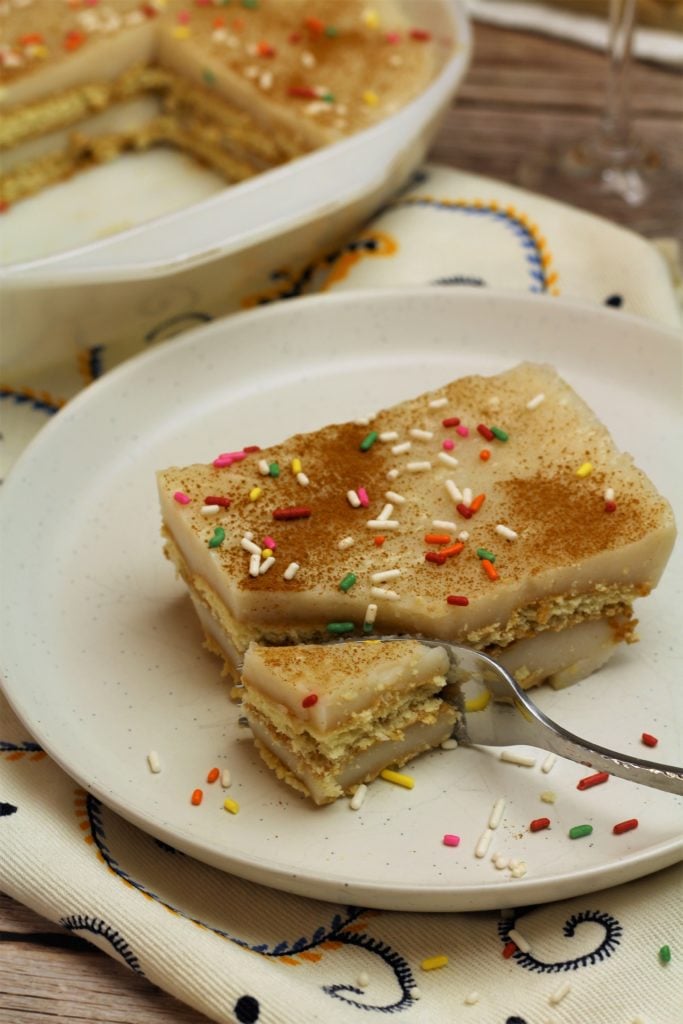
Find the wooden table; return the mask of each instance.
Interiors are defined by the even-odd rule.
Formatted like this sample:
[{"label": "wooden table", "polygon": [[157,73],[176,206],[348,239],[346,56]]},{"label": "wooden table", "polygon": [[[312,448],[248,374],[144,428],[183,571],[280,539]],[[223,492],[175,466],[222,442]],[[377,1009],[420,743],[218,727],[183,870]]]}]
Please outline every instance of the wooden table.
[{"label": "wooden table", "polygon": [[[516,168],[523,154],[550,143],[565,144],[593,126],[602,102],[604,56],[569,44],[525,34],[479,25],[475,29],[475,59],[464,86],[446,119],[432,153],[433,160],[513,182]],[[206,1019],[156,989],[91,946],[0,894],[0,1024],[37,1024],[49,1018],[52,1022],[155,1024],[206,1024]],[[683,76],[661,68],[639,63],[634,70],[635,127],[646,143],[654,145],[683,172]],[[662,194],[658,200],[667,215],[672,234],[683,240],[683,194]],[[606,203],[603,212],[609,216],[611,207]]]}]

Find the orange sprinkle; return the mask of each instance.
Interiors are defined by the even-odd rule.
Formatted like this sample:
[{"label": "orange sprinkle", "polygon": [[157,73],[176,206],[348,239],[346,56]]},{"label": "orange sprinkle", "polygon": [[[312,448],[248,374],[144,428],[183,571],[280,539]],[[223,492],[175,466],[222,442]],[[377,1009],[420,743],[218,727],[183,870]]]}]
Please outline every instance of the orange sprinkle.
[{"label": "orange sprinkle", "polygon": [[479,454],[480,460],[485,461],[489,461],[491,454],[490,450],[486,449],[482,449]]},{"label": "orange sprinkle", "polygon": [[71,30],[66,35],[64,41],[64,46],[67,51],[74,51],[81,47],[86,40],[86,34],[76,30]]},{"label": "orange sprinkle", "polygon": [[321,19],[314,16],[310,16],[305,19],[305,26],[314,34],[322,34],[325,27],[323,22]]},{"label": "orange sprinkle", "polygon": [[449,557],[459,554],[463,550],[465,546],[463,542],[458,542],[448,547],[442,548],[440,552],[439,552],[442,556]]},{"label": "orange sprinkle", "polygon": [[449,534],[430,533],[424,536],[425,543],[432,544],[445,544],[449,543],[451,539]]},{"label": "orange sprinkle", "polygon": [[495,581],[499,579],[499,575],[493,565],[489,559],[482,559],[481,564],[490,580]]},{"label": "orange sprinkle", "polygon": [[21,36],[19,41],[22,46],[28,46],[33,44],[37,44],[39,45],[44,43],[44,38],[40,32],[33,32]]},{"label": "orange sprinkle", "polygon": [[385,537],[382,535],[374,537],[374,544],[377,546],[382,546],[385,541]]},{"label": "orange sprinkle", "polygon": [[191,798],[191,802],[193,806],[197,806],[201,804],[203,797],[203,791],[198,788],[193,791]]},{"label": "orange sprinkle", "polygon": [[259,56],[266,57],[273,57],[275,54],[275,48],[269,43],[265,41],[262,41],[257,44],[257,51]]},{"label": "orange sprinkle", "polygon": [[472,512],[477,512],[485,501],[485,494],[482,493],[475,496],[470,504],[470,508]]},{"label": "orange sprinkle", "polygon": [[207,773],[207,783],[211,784],[215,782],[218,778],[220,773],[218,767],[214,767]]},{"label": "orange sprinkle", "polygon": [[214,29],[219,29],[224,28],[226,24],[226,20],[224,16],[218,14],[213,20],[212,25]]}]

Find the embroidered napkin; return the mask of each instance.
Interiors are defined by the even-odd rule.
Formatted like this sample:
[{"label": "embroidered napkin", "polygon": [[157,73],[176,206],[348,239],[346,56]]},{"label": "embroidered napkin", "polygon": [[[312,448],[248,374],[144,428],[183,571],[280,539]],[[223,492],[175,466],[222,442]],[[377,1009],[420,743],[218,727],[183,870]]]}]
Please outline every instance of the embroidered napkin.
[{"label": "embroidered napkin", "polygon": [[[309,900],[269,890],[212,869],[139,831],[77,786],[36,745],[0,695],[0,888],[46,917],[95,943],[133,970],[221,1024],[349,1024],[395,1016],[417,1024],[468,1021],[485,1024],[676,1024],[683,982],[683,868],[676,866],[653,876],[590,896],[510,912],[436,915],[379,912]],[[464,284],[563,295],[681,327],[681,316],[666,260],[650,243],[600,219],[494,181],[438,167],[426,167],[400,195],[334,253],[317,253],[306,267],[279,268],[273,279],[254,281],[241,304],[281,300],[310,292],[427,283],[446,288]],[[2,390],[2,453],[5,472],[44,423],[79,388],[134,352],[132,343],[105,350],[94,339],[66,356],[64,364],[19,380],[7,365]]]}]

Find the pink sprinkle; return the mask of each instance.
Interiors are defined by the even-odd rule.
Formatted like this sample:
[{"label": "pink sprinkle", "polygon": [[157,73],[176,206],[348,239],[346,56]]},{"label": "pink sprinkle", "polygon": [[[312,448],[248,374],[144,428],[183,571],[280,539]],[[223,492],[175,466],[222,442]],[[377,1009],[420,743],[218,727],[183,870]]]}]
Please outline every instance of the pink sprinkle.
[{"label": "pink sprinkle", "polygon": [[178,12],[177,18],[179,23],[185,24],[189,23],[190,19],[190,13],[186,10],[182,10]]},{"label": "pink sprinkle", "polygon": [[357,489],[357,494],[362,506],[368,508],[370,503],[369,498],[367,492],[362,486]]},{"label": "pink sprinkle", "polygon": [[401,37],[399,32],[395,31],[390,31],[386,33],[385,39],[388,43],[392,44],[396,44],[400,42]]},{"label": "pink sprinkle", "polygon": [[243,450],[241,451],[221,453],[213,460],[213,466],[217,468],[224,468],[229,466],[234,462],[240,461],[246,458],[247,452]]},{"label": "pink sprinkle", "polygon": [[268,548],[274,551],[277,546],[275,540],[269,535],[263,538],[263,546]]},{"label": "pink sprinkle", "polygon": [[443,837],[443,844],[450,847],[457,847],[460,842],[460,836],[453,834],[445,834]]},{"label": "pink sprinkle", "polygon": [[465,425],[460,425],[456,427],[456,431],[460,436],[465,437],[469,437],[469,430]]},{"label": "pink sprinkle", "polygon": [[442,446],[444,450],[450,451],[455,447],[454,443],[452,439],[448,438],[442,442]]},{"label": "pink sprinkle", "polygon": [[186,505],[190,503],[191,499],[188,495],[181,491],[176,491],[173,496],[176,502],[182,505]]}]

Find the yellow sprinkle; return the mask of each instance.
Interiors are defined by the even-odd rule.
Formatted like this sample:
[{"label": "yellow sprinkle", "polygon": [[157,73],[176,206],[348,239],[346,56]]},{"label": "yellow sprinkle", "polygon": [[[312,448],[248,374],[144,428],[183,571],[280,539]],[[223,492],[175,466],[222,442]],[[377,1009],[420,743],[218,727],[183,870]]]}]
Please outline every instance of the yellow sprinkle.
[{"label": "yellow sprinkle", "polygon": [[448,957],[445,955],[441,955],[425,959],[421,963],[422,970],[428,971],[438,969],[444,967],[448,964]]},{"label": "yellow sprinkle", "polygon": [[375,29],[379,27],[380,23],[380,18],[377,11],[373,9],[366,9],[362,15],[362,19],[365,25],[369,28]]},{"label": "yellow sprinkle", "polygon": [[363,94],[363,100],[367,105],[372,106],[376,106],[379,102],[379,97],[374,91],[370,90],[366,90]]},{"label": "yellow sprinkle", "polygon": [[274,557],[272,549],[268,548],[269,547],[264,547],[261,552],[261,556],[264,560],[270,557]]},{"label": "yellow sprinkle", "polygon": [[224,802],[224,809],[232,814],[237,814],[239,810],[239,804],[234,799],[228,798]]},{"label": "yellow sprinkle", "polygon": [[302,463],[298,457],[291,460],[291,467],[294,474],[298,474],[298,473],[302,472]]},{"label": "yellow sprinkle", "polygon": [[593,469],[593,465],[589,462],[584,462],[577,470],[575,474],[581,478],[584,478],[590,475]]},{"label": "yellow sprinkle", "polygon": [[382,779],[411,790],[414,786],[414,779],[407,775],[388,769],[384,769],[380,774]]},{"label": "yellow sprinkle", "polygon": [[173,37],[177,39],[187,39],[190,35],[190,30],[188,26],[184,25],[173,26],[172,33]]},{"label": "yellow sprinkle", "polygon": [[551,804],[555,802],[556,798],[556,794],[552,791],[545,791],[540,794],[540,798],[543,802]]},{"label": "yellow sprinkle", "polygon": [[465,713],[481,711],[487,707],[491,698],[491,692],[485,689],[475,697],[465,701]]},{"label": "yellow sprinkle", "polygon": [[262,492],[262,488],[255,486],[249,493],[249,499],[253,501],[257,500],[261,496]]}]

